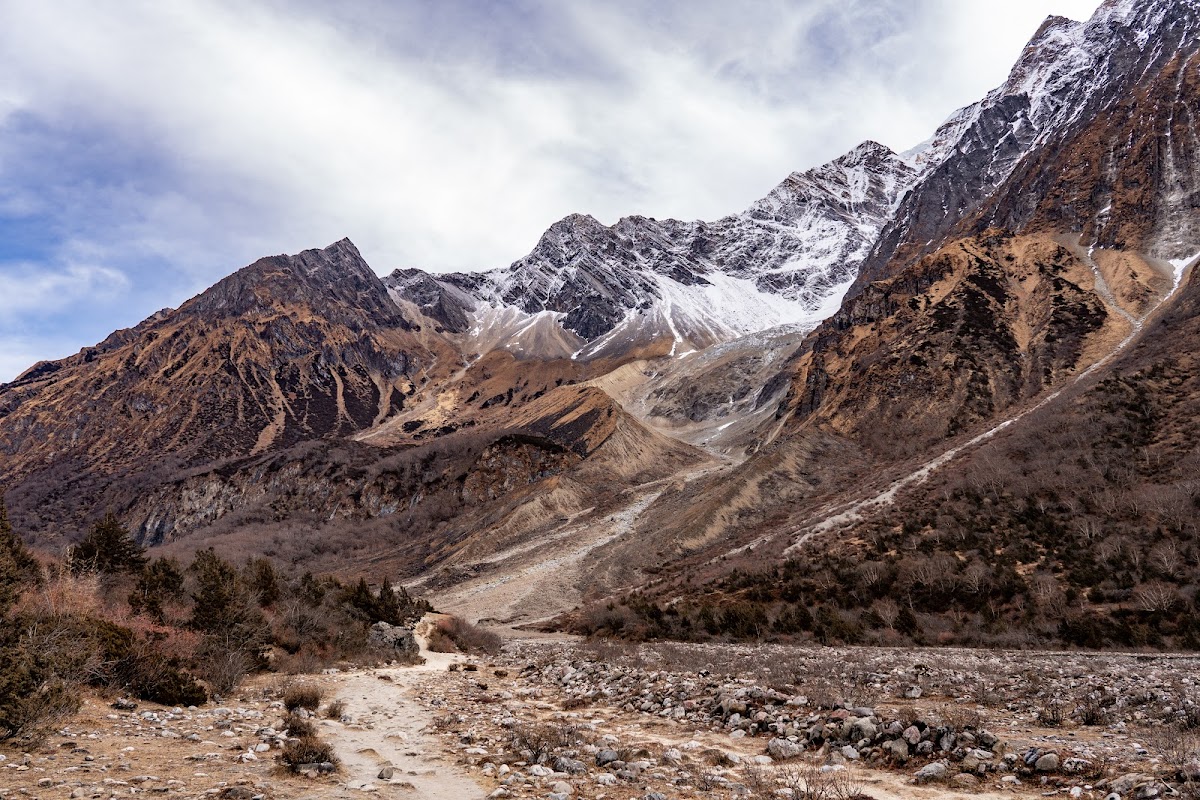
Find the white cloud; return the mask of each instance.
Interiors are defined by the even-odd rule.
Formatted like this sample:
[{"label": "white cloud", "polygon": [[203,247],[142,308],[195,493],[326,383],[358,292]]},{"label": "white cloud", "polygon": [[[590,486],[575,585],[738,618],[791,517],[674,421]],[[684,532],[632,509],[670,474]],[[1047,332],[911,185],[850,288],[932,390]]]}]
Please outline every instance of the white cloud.
[{"label": "white cloud", "polygon": [[129,0],[115,4],[68,0],[0,0],[5,16],[0,41],[0,217],[27,215],[31,226],[51,219],[61,241],[48,261],[49,282],[71,273],[63,252],[87,247],[100,268],[126,271],[136,290],[145,292],[123,324],[182,299],[260,255],[320,246],[349,235],[377,270],[413,265],[437,270],[499,267],[527,252],[550,222],[578,210],[609,222],[626,213],[708,219],[742,209],[793,170],[814,166],[871,137],[901,150],[927,137],[946,115],[1000,83],[1025,42],[1048,12],[1087,17],[1096,0],[1017,0],[1003,4],[956,3],[949,0],[768,0],[750,5],[720,2],[479,4],[474,2],[312,3]]},{"label": "white cloud", "polygon": [[48,315],[80,303],[111,302],[130,286],[127,277],[115,269],[83,263],[69,263],[60,270],[49,270],[44,265],[32,264],[3,265],[0,270],[0,324],[8,323],[19,318],[36,315]]}]

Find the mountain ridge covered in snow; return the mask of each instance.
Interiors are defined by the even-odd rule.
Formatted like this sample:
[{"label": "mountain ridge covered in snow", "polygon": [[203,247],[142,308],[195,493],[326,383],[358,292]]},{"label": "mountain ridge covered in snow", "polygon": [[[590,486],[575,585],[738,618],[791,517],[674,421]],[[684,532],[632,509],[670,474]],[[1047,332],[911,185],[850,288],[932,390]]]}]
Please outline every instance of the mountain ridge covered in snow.
[{"label": "mountain ridge covered in snow", "polygon": [[411,302],[447,330],[519,352],[531,349],[523,334],[546,326],[557,328],[558,353],[537,350],[536,355],[565,355],[587,359],[619,353],[663,339],[671,341],[670,353],[677,354],[763,329],[786,325],[812,328],[836,309],[882,228],[917,173],[907,161],[879,143],[865,142],[844,156],[812,170],[792,173],[766,196],[742,212],[711,222],[686,222],[629,216],[608,227],[586,214],[573,214],[552,225],[530,254],[507,267],[487,272],[433,275],[417,270],[396,270],[384,280],[398,300]]}]

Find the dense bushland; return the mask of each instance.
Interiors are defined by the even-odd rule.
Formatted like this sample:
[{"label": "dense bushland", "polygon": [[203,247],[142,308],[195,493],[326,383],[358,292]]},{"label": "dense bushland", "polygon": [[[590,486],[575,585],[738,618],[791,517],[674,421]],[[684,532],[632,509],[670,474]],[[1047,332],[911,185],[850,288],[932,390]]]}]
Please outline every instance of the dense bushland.
[{"label": "dense bushland", "polygon": [[34,557],[13,529],[0,502],[0,739],[31,743],[78,707],[79,688],[84,685],[166,704],[192,705],[231,691],[251,671],[265,669],[304,672],[341,659],[382,660],[395,655],[374,650],[368,642],[368,627],[378,620],[397,625],[409,624],[429,610],[429,605],[384,581],[375,590],[363,580],[347,585],[331,577],[287,573],[265,558],[251,558],[239,567],[210,549],[202,550],[186,565],[168,557],[151,560],[113,516],[104,517],[60,562]]}]

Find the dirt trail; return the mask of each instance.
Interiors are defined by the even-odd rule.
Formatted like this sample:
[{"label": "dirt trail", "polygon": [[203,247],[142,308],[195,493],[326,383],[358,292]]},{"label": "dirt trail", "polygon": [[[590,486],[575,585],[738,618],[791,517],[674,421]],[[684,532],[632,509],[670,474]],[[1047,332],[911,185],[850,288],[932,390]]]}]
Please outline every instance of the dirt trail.
[{"label": "dirt trail", "polygon": [[[423,665],[351,672],[330,678],[332,694],[344,703],[350,724],[321,726],[321,734],[332,743],[342,763],[342,780],[337,797],[353,797],[369,791],[382,797],[400,797],[412,800],[471,800],[485,797],[487,793],[466,771],[442,757],[443,746],[436,735],[425,730],[429,721],[428,710],[415,699],[422,681],[434,673],[445,673],[449,664],[463,659],[460,655],[430,652],[419,628],[417,638],[426,661]],[[379,779],[380,770],[389,766],[394,769],[391,780]]]},{"label": "dirt trail", "polygon": [[988,430],[926,462],[909,474],[894,481],[876,494],[821,512],[818,522],[808,522],[784,535],[793,540],[784,553],[789,556],[815,537],[861,520],[865,512],[890,505],[901,490],[923,483],[936,471],[964,452],[992,438],[1001,432],[1058,399],[1066,390],[1077,385],[1111,362],[1128,349],[1144,330],[1146,322],[1166,306],[1179,291],[1189,265],[1177,270],[1172,288],[1140,318],[1132,316],[1116,302],[1092,256],[1092,251],[1088,251],[1086,258],[1094,273],[1098,292],[1109,307],[1129,322],[1131,331],[1110,351],[1069,382],[1032,405],[1005,419]]}]

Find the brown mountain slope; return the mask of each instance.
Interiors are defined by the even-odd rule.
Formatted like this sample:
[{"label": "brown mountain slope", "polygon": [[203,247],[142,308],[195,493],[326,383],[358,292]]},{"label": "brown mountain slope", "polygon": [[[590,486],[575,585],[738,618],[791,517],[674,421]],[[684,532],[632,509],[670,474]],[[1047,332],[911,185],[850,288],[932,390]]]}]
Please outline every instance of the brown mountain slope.
[{"label": "brown mountain slope", "polygon": [[1200,53],[1179,53],[1158,73],[1098,115],[1059,147],[1043,147],[1025,160],[979,214],[974,224],[994,224],[1016,229],[1079,232],[1082,241],[1120,250],[1148,250],[1155,247],[1172,256],[1188,256],[1196,252],[1192,246],[1200,237],[1200,143],[1196,121],[1200,113]]},{"label": "brown mountain slope", "polygon": [[[1116,348],[1133,329],[1123,305],[1140,312],[1146,296],[1161,297],[1172,285],[1161,269],[1127,253],[1099,256],[1095,270],[1087,254],[1042,236],[1019,236],[993,231],[986,235],[956,242],[895,277],[875,282],[802,346],[785,372],[793,388],[778,407],[776,423],[763,431],[776,437],[729,474],[714,475],[663,494],[638,523],[643,536],[688,563],[701,563],[742,543],[781,533],[886,475],[903,476],[926,458],[965,441],[1053,389],[1064,385]],[[1107,300],[1107,282],[1098,282],[1098,271],[1120,286],[1120,304]],[[786,542],[759,557],[778,558]]]},{"label": "brown mountain slope", "polygon": [[1130,332],[1130,321],[1106,305],[1094,271],[1085,256],[1046,238],[1014,235],[996,230],[951,244],[893,278],[878,281],[844,305],[796,359],[791,394],[785,401],[790,431],[804,425],[823,425],[886,457],[912,455],[942,439],[971,430],[1089,366]]},{"label": "brown mountain slope", "polygon": [[1196,649],[1200,644],[1200,529],[1197,525],[1200,410],[1200,281],[1194,271],[1171,302],[1147,321],[1144,332],[1110,366],[1068,386],[1061,395],[934,472],[928,481],[899,491],[892,502],[859,508],[859,515],[812,536],[784,557],[777,539],[717,560],[694,559],[606,615],[597,609],[576,617],[584,629],[621,623],[634,633],[690,638],[727,633],[737,636],[796,635],[825,641],[1030,646],[1051,644],[1096,647]]},{"label": "brown mountain slope", "polygon": [[174,311],[163,313],[67,360],[39,364],[0,391],[0,485],[26,485],[16,510],[26,531],[69,522],[96,500],[95,489],[114,477],[237,456],[327,436],[343,436],[368,427],[399,411],[439,363],[452,360],[419,338],[349,240],[320,250],[263,259],[237,272]]},{"label": "brown mountain slope", "polygon": [[[184,553],[212,545],[233,556],[261,553],[314,569],[411,577],[436,568],[444,575],[474,573],[505,549],[555,536],[573,520],[594,518],[593,527],[603,524],[604,509],[621,505],[621,494],[706,462],[702,453],[643,428],[596,388],[563,386],[530,405],[508,427],[457,431],[418,445],[384,447],[344,440],[306,442],[276,452],[194,469],[155,485],[109,495],[107,499],[143,542],[162,544],[167,552]],[[641,554],[636,563],[643,566],[650,554]]]}]

